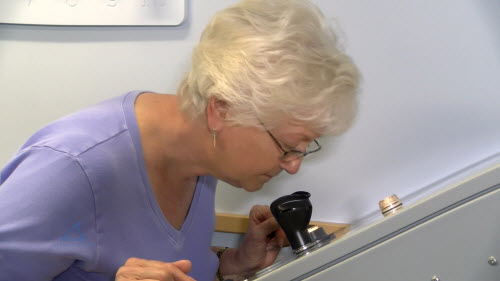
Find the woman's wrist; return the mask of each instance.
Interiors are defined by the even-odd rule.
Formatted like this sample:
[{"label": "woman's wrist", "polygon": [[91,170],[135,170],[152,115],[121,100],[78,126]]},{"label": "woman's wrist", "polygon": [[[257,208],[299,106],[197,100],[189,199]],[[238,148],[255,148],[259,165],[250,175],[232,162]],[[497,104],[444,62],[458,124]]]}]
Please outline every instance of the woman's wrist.
[{"label": "woman's wrist", "polygon": [[217,270],[216,275],[217,281],[223,281],[224,279],[223,275],[220,269],[221,267],[221,258],[222,254],[230,247],[222,247],[224,248],[219,248],[216,254],[219,261],[219,266]]},{"label": "woman's wrist", "polygon": [[219,264],[218,273],[222,274],[223,280],[230,279],[236,281],[245,279],[253,275],[259,269],[248,268],[245,261],[242,256],[238,249],[232,248],[226,248],[221,254],[219,258]]}]

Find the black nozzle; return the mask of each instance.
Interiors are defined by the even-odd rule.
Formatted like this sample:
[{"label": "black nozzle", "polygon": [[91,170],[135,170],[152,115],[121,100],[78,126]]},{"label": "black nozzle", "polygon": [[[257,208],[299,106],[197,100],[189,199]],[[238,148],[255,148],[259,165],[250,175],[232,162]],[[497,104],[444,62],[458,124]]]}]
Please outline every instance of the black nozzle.
[{"label": "black nozzle", "polygon": [[272,202],[270,207],[272,213],[284,231],[290,243],[293,250],[296,250],[307,244],[312,242],[312,239],[309,234],[307,229],[312,215],[312,206],[309,199],[310,193],[303,191],[299,191],[289,195],[283,196]]}]

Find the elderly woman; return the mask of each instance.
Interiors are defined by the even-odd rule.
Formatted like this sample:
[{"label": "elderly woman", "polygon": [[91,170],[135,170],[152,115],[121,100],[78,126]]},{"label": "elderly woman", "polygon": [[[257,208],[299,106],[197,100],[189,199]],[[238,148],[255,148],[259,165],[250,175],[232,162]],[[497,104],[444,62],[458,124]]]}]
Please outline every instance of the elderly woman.
[{"label": "elderly woman", "polygon": [[245,0],[216,14],[204,31],[193,55],[192,68],[180,85],[177,95],[135,91],[91,107],[50,124],[33,135],[2,171],[0,193],[0,280],[197,280],[242,279],[273,263],[285,238],[267,206],[255,206],[250,212],[250,225],[242,243],[237,249],[211,249],[210,244],[214,226],[214,196],[217,179],[251,192],[257,190],[283,170],[291,174],[297,173],[304,157],[320,149],[316,138],[326,134],[340,135],[351,125],[356,109],[357,71],[351,60],[337,49],[335,36],[319,10],[310,2],[303,0]]}]

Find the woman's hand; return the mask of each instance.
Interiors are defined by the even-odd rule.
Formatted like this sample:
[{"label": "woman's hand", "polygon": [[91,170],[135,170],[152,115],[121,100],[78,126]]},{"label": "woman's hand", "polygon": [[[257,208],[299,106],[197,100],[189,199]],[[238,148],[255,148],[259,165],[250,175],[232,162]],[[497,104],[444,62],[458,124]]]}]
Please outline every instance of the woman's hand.
[{"label": "woman's hand", "polygon": [[129,258],[124,265],[125,266],[120,267],[116,275],[115,281],[143,280],[152,281],[196,281],[187,275],[191,269],[191,262],[188,260],[182,260],[171,263],[167,263],[159,261],[139,259],[140,258]]},{"label": "woman's hand", "polygon": [[225,278],[236,280],[241,280],[256,273],[257,271],[270,265],[274,262],[281,248],[288,242],[284,233],[272,214],[269,206],[256,205],[250,210],[249,221],[247,232],[243,240],[238,249],[229,249],[221,255],[219,269]]},{"label": "woman's hand", "polygon": [[241,260],[245,262],[248,271],[255,271],[255,272],[272,264],[275,260],[281,249],[287,241],[285,234],[272,214],[269,206],[255,205],[251,210],[249,216],[249,222],[247,232],[243,240],[236,253],[238,260]]}]

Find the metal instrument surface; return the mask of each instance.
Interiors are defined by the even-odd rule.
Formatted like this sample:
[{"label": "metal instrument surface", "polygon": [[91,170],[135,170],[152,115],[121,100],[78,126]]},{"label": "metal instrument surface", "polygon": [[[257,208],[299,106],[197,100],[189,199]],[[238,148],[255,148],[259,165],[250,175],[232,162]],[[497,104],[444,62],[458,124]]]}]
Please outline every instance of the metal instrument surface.
[{"label": "metal instrument surface", "polygon": [[500,281],[500,269],[496,260],[500,255],[500,219],[496,214],[500,213],[500,164],[464,181],[444,189],[387,217],[381,215],[380,219],[367,226],[355,229],[342,238],[329,243],[303,254],[283,260],[262,271],[251,280],[368,280],[429,280],[433,279],[461,281],[469,280]]}]

